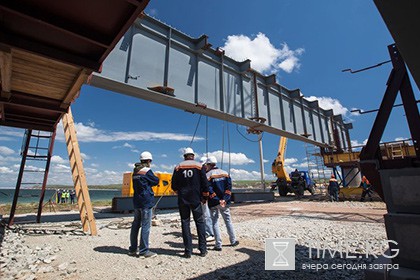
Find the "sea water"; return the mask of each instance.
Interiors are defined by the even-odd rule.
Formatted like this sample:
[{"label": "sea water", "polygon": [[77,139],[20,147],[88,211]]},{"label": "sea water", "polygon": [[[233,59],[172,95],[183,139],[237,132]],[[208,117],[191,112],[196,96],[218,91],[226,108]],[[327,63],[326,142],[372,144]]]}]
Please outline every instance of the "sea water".
[{"label": "sea water", "polygon": [[[121,196],[121,190],[98,190],[92,189],[94,190],[89,190],[89,193],[91,201],[107,201],[111,202],[113,197]],[[19,193],[18,203],[33,203],[31,202],[39,203],[41,193],[41,189],[21,189]],[[12,204],[14,196],[15,189],[6,189],[0,188],[0,204]],[[56,190],[46,189],[44,197],[44,202],[48,202],[50,199],[55,202],[56,196]]]}]

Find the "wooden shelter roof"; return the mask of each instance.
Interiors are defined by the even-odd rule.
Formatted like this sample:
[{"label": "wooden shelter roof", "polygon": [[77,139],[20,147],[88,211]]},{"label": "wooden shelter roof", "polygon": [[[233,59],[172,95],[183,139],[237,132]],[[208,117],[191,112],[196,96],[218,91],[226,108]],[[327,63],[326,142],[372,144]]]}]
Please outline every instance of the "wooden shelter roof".
[{"label": "wooden shelter roof", "polygon": [[39,0],[35,1],[29,0],[6,0],[0,2],[0,74],[1,78],[0,109],[0,125],[49,131],[53,130],[61,118],[62,114],[67,112],[70,105],[78,95],[79,89],[93,71],[100,71],[101,64],[120,39],[148,4],[149,0],[75,0],[69,1]]}]

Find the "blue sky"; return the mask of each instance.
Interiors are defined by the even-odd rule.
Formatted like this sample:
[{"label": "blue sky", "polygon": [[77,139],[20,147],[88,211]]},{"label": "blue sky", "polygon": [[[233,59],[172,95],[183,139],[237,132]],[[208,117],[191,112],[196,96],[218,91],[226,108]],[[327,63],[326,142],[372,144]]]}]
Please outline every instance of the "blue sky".
[{"label": "blue sky", "polygon": [[[251,66],[264,74],[277,73],[277,82],[290,89],[300,88],[305,97],[320,100],[320,105],[326,109],[332,108],[336,114],[341,113],[354,127],[350,133],[353,143],[361,144],[367,139],[376,114],[352,115],[349,111],[357,107],[365,110],[378,108],[384,93],[391,65],[387,64],[379,68],[357,74],[341,73],[344,68],[358,69],[388,60],[387,45],[394,43],[384,23],[372,1],[360,0],[344,1],[324,0],[320,1],[284,0],[245,1],[151,0],[145,12],[194,38],[206,33],[213,47],[223,47],[229,56],[238,60],[252,58]],[[137,161],[141,151],[148,150],[154,155],[153,167],[155,171],[170,172],[181,157],[180,149],[190,144],[199,116],[176,109],[88,86],[84,86],[79,97],[72,107],[84,160],[88,184],[121,183],[123,173],[131,170],[132,164]],[[208,151],[220,160],[222,152],[227,156],[230,146],[231,160],[231,174],[234,179],[260,179],[258,143],[256,135],[246,135],[246,128],[208,118]],[[11,187],[15,186],[20,160],[19,152],[24,131],[19,129],[0,127],[0,187]],[[49,178],[51,184],[71,184],[71,176],[60,126]],[[403,110],[397,107],[393,112],[382,141],[410,138]],[[307,169],[305,146],[303,142],[289,140],[286,156],[289,169],[299,168]],[[279,136],[264,133],[263,140],[266,180],[275,180],[271,173],[271,163],[277,153]],[[191,145],[199,156],[206,152],[206,118],[202,117],[195,140]],[[223,168],[228,169],[226,156]],[[414,91],[418,97],[418,90],[415,86]],[[245,134],[248,140],[239,133]],[[227,137],[229,128],[229,142]]]}]

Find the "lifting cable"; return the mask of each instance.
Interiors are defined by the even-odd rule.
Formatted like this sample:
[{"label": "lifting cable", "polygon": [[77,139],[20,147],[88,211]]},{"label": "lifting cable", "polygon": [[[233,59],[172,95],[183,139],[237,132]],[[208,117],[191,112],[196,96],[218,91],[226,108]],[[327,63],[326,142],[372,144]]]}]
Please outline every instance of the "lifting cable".
[{"label": "lifting cable", "polygon": [[225,131],[224,130],[224,126],[225,122],[223,120],[222,125],[222,153],[221,160],[221,164],[220,168],[223,169],[224,152],[224,135]]},{"label": "lifting cable", "polygon": [[208,159],[208,116],[206,116],[206,156]]},{"label": "lifting cable", "polygon": [[248,138],[239,131],[238,124],[236,124],[236,129],[239,134],[245,139],[250,142],[260,142],[258,141],[262,140],[263,134],[265,132],[260,133],[258,136],[258,140],[252,140]]},{"label": "lifting cable", "polygon": [[[209,153],[208,148],[208,116],[206,116],[206,122],[205,135],[206,133],[205,140],[206,140],[205,145],[205,152],[207,158]],[[198,130],[202,116],[201,113],[197,122],[193,136],[190,142],[189,147],[192,147],[192,144],[194,140]]]},{"label": "lifting cable", "polygon": [[227,131],[228,147],[229,157],[228,172],[230,175],[231,163],[231,155],[230,140],[229,125],[229,124],[226,120],[227,127]]},{"label": "lifting cable", "polygon": [[223,122],[222,129],[222,150],[221,167],[219,168],[223,169],[224,150],[225,134],[225,122],[226,124],[226,129],[228,149],[228,172],[230,175],[231,161],[231,153],[230,138],[229,125],[228,121],[224,120]]},{"label": "lifting cable", "polygon": [[189,147],[192,147],[192,144],[196,135],[198,128],[199,125],[201,120],[202,115],[200,114],[199,118],[197,122],[195,130],[193,136],[189,145]]}]

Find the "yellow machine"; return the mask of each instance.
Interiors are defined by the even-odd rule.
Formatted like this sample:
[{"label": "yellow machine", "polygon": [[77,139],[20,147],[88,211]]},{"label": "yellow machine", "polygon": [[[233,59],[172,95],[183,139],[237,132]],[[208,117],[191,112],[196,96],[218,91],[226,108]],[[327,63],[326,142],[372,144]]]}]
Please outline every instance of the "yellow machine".
[{"label": "yellow machine", "polygon": [[291,181],[289,175],[286,170],[284,164],[284,160],[287,142],[287,138],[285,137],[280,137],[279,147],[277,156],[272,165],[272,172],[278,179],[283,180],[290,184]]},{"label": "yellow machine", "polygon": [[[380,152],[382,159],[387,160],[399,159],[403,159],[406,157],[411,157],[415,156],[415,150],[410,140],[403,140],[399,141],[395,141],[382,143],[380,145]],[[349,171],[352,168],[359,168],[359,159],[360,151],[347,151],[339,153],[327,153],[323,154],[323,157],[325,166],[335,169],[339,165],[342,169],[346,167]],[[349,187],[344,187],[340,188],[340,199],[356,199],[360,198],[364,189],[357,184],[357,186]]]},{"label": "yellow machine", "polygon": [[[159,182],[157,186],[152,187],[153,191],[156,196],[162,196],[175,195],[175,192],[172,191],[171,186],[171,182],[172,174],[168,173],[162,173],[158,172],[154,174],[159,178]],[[132,172],[128,172],[123,174],[122,196],[125,197],[131,197],[134,195],[134,191],[132,181]]]},{"label": "yellow machine", "polygon": [[303,196],[305,190],[308,190],[311,194],[315,194],[314,184],[312,180],[311,180],[307,171],[300,171],[291,173],[292,179],[288,174],[284,164],[285,153],[286,149],[287,139],[285,136],[280,138],[278,153],[276,158],[272,164],[272,172],[277,178],[276,182],[273,182],[271,186],[271,190],[273,190],[277,187],[280,196],[285,196],[289,193],[293,193],[299,198]]}]

